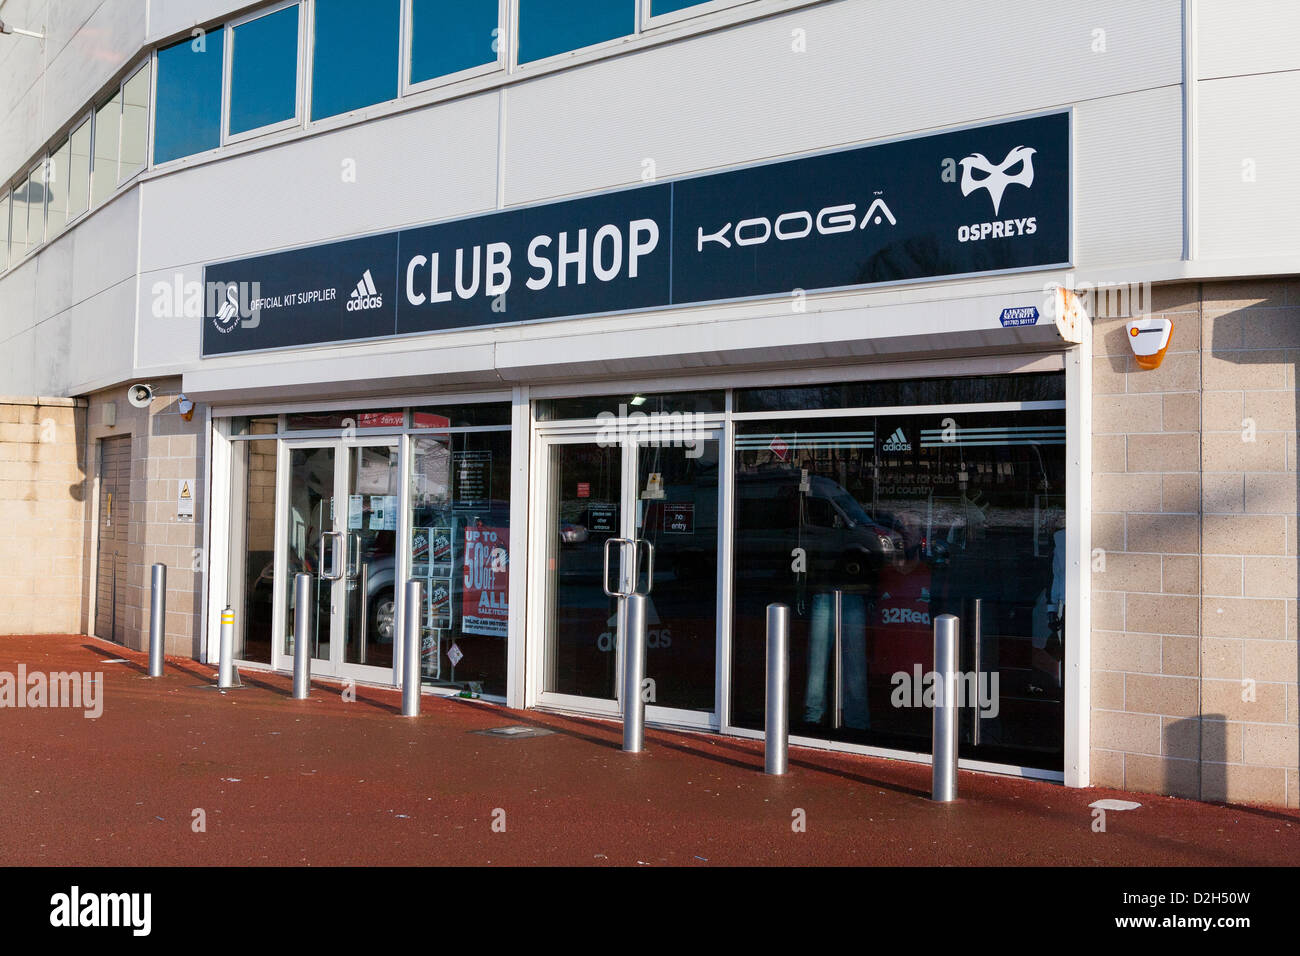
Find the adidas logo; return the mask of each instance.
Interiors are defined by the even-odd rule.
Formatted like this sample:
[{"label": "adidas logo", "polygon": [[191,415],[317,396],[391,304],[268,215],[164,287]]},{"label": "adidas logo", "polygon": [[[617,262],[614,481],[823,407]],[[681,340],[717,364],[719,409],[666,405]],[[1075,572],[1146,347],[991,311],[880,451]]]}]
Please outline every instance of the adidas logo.
[{"label": "adidas logo", "polygon": [[346,305],[346,311],[353,312],[383,308],[383,298],[377,291],[370,270],[367,269],[357,286],[352,292]]},{"label": "adidas logo", "polygon": [[912,445],[907,439],[901,427],[900,427],[882,444],[882,450],[888,452],[910,452],[912,449]]}]

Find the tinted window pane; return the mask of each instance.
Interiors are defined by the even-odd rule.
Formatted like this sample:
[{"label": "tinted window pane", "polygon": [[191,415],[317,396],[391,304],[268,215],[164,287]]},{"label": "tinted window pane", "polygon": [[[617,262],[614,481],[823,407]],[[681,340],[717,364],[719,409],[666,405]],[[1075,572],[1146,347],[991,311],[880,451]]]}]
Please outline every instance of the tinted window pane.
[{"label": "tinted window pane", "polygon": [[1064,527],[1066,476],[1064,409],[1041,411],[959,412],[772,420],[736,439],[734,528],[733,721],[741,727],[761,728],[763,722],[765,606],[777,601],[790,605],[791,734],[926,753],[931,745],[931,716],[914,679],[932,668],[933,618],[947,612],[961,618],[960,668],[965,686],[960,715],[962,757],[1060,770],[1064,727]]},{"label": "tinted window pane", "polygon": [[46,186],[48,194],[48,237],[52,239],[63,231],[66,225],[67,215],[67,188],[69,173],[69,164],[70,146],[66,140],[51,154],[46,179]]},{"label": "tinted window pane", "polygon": [[31,173],[26,183],[27,207],[27,250],[30,251],[43,242],[45,235],[45,207],[46,191],[43,163]]},{"label": "tinted window pane", "polygon": [[398,93],[398,59],[400,47],[400,0],[317,0],[315,7],[311,116],[316,120],[397,98]]},{"label": "tinted window pane", "polygon": [[22,181],[12,190],[11,231],[11,248],[10,261],[15,264],[20,261],[26,250],[27,224],[27,186],[26,181]]},{"label": "tinted window pane", "polygon": [[121,110],[121,98],[120,93],[97,111],[95,117],[94,142],[94,161],[92,171],[92,204],[98,206],[115,192],[117,181]]},{"label": "tinted window pane", "polygon": [[635,27],[635,0],[519,0],[519,63],[530,62],[632,34]]},{"label": "tinted window pane", "polygon": [[508,403],[485,403],[443,407],[439,406],[416,408],[412,409],[411,427],[420,429],[438,428],[510,425],[512,406]]},{"label": "tinted window pane", "polygon": [[675,12],[691,7],[700,5],[710,0],[652,0],[651,11],[652,16]]},{"label": "tinted window pane", "polygon": [[292,6],[235,27],[232,32],[232,71],[229,133],[236,134],[291,119],[296,115],[298,31],[299,7]]},{"label": "tinted window pane", "polygon": [[159,51],[154,142],[154,163],[160,163],[216,148],[220,145],[221,108],[224,34],[221,28],[214,28],[202,37],[184,41]]},{"label": "tinted window pane", "polygon": [[498,0],[413,0],[412,45],[410,82],[417,83],[497,61],[497,53],[493,46],[498,38],[494,32],[498,27]]},{"label": "tinted window pane", "polygon": [[70,155],[67,187],[68,205],[68,218],[72,219],[85,212],[88,207],[89,197],[91,130],[91,123],[87,120],[71,134],[70,141]]},{"label": "tinted window pane", "polygon": [[550,421],[572,419],[598,419],[602,417],[681,413],[705,414],[722,412],[725,407],[725,394],[721,391],[654,394],[625,393],[621,395],[539,400],[536,404],[536,413],[538,421]]},{"label": "tinted window pane", "polygon": [[1064,373],[1055,372],[973,378],[961,378],[893,380],[802,386],[780,389],[740,389],[735,392],[735,408],[737,412],[814,410],[820,409],[1023,401],[1063,401],[1065,397]]},{"label": "tinted window pane", "polygon": [[8,263],[8,235],[10,216],[10,198],[7,192],[0,195],[0,271],[6,270]]},{"label": "tinted window pane", "polygon": [[148,66],[140,70],[124,84],[119,173],[119,182],[128,179],[143,169],[146,163],[150,74]]}]

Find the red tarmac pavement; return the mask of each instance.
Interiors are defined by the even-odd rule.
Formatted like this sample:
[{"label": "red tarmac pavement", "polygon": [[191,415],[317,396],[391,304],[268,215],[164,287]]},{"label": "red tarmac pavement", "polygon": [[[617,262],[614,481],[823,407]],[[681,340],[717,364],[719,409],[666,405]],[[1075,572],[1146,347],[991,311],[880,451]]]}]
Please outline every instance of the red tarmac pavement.
[{"label": "red tarmac pavement", "polygon": [[[760,743],[714,736],[649,730],[644,754],[623,754],[619,724],[425,696],[419,719],[401,719],[399,692],[358,687],[356,702],[345,702],[338,687],[317,681],[309,701],[293,701],[286,676],[244,673],[245,688],[224,694],[198,686],[212,682],[213,667],[169,657],[164,678],[149,680],[146,657],[91,637],[0,637],[0,672],[102,671],[104,713],[96,720],[70,709],[0,708],[0,863],[7,865],[295,865],[382,864],[719,865],[1295,865],[1300,859],[1300,811],[1212,804],[1097,789],[1073,790],[1046,783],[962,772],[957,804],[930,803],[928,766],[794,748],[788,777],[765,777]],[[1091,802],[1104,797],[1138,800],[1141,809],[1107,813],[1106,833],[1093,832]],[[519,723],[548,728],[553,735],[501,740],[470,732]],[[206,833],[192,832],[195,809],[206,814]],[[806,814],[806,833],[791,829],[797,808]]]}]

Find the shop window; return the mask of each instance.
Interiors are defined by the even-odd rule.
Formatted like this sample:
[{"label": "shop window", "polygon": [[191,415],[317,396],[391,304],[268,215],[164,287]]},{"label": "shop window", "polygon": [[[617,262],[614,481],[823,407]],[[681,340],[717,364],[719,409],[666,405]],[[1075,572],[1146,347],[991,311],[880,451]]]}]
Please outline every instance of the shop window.
[{"label": "shop window", "polygon": [[260,417],[236,417],[231,419],[231,436],[260,435],[275,435],[278,431],[278,416],[262,416]]},{"label": "shop window", "polygon": [[316,0],[314,10],[311,115],[313,119],[325,118],[397,98],[398,90],[401,23],[401,0]]},{"label": "shop window", "polygon": [[511,424],[512,406],[508,403],[485,403],[451,406],[436,406],[416,408],[412,409],[411,427],[417,429],[436,429],[458,427],[507,426]]},{"label": "shop window", "polygon": [[158,51],[153,158],[154,163],[162,163],[220,147],[221,139],[222,86],[224,29],[217,27]]},{"label": "shop window", "polygon": [[405,425],[405,412],[401,409],[378,410],[298,413],[286,416],[286,428],[290,431],[323,430],[338,430],[399,429]]},{"label": "shop window", "polygon": [[69,223],[87,211],[89,204],[92,123],[88,117],[74,130],[69,138],[69,150],[68,167],[66,175],[67,217]]},{"label": "shop window", "polygon": [[574,419],[599,419],[610,416],[630,415],[640,413],[644,415],[686,413],[699,414],[722,413],[725,407],[725,394],[721,391],[652,394],[631,393],[594,397],[543,399],[536,403],[536,419],[543,422]]},{"label": "shop window", "polygon": [[637,5],[635,0],[519,0],[519,63],[532,62],[633,34],[635,30]]},{"label": "shop window", "polygon": [[1062,769],[1064,737],[1064,608],[1065,421],[1063,408],[1025,411],[955,411],[851,417],[806,417],[737,422],[734,481],[733,723],[760,730],[763,722],[765,606],[778,601],[790,607],[791,732],[800,736],[924,753],[929,751],[932,715],[911,683],[932,668],[933,618],[949,612],[962,621],[962,757],[1054,770]]},{"label": "shop window", "polygon": [[1063,372],[1018,375],[875,381],[775,388],[739,389],[734,393],[735,412],[788,411],[851,408],[1036,401],[1064,401],[1065,385]]},{"label": "shop window", "polygon": [[65,139],[50,155],[45,172],[45,181],[47,193],[47,238],[51,240],[58,236],[66,227],[68,202],[67,193],[67,183],[69,175],[70,144]]},{"label": "shop window", "polygon": [[227,134],[232,137],[255,131],[266,132],[294,123],[298,115],[298,95],[299,7],[296,3],[236,25],[230,29],[231,57],[229,111]]},{"label": "shop window", "polygon": [[425,683],[437,686],[473,690],[504,697],[506,688],[511,533],[510,524],[510,471],[511,437],[510,432],[471,432],[413,437],[410,476],[411,539],[408,543],[412,578],[423,583],[423,606],[418,609],[422,634],[422,671]]},{"label": "shop window", "polygon": [[498,0],[411,0],[411,35],[409,83],[413,85],[443,78],[497,63],[501,44]]}]

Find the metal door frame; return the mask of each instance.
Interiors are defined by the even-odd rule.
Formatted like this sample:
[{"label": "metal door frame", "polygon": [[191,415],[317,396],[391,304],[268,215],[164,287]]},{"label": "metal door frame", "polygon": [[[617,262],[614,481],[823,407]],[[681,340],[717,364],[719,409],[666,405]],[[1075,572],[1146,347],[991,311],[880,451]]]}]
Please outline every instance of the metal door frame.
[{"label": "metal door frame", "polygon": [[[312,658],[313,674],[331,678],[381,684],[396,683],[400,672],[400,640],[402,614],[400,581],[406,581],[408,557],[401,543],[409,540],[409,515],[405,461],[407,445],[404,435],[346,438],[279,438],[276,495],[275,589],[273,615],[272,668],[279,671],[292,670],[293,655],[284,651],[287,621],[288,569],[289,504],[291,453],[295,450],[331,448],[334,452],[332,496],[335,500],[334,528],[336,533],[341,523],[346,533],[347,513],[338,505],[339,491],[349,486],[349,472],[358,450],[365,448],[384,447],[392,449],[398,464],[398,528],[395,545],[395,586],[396,616],[392,667],[346,663],[343,659],[347,628],[346,573],[332,583],[330,632],[330,659]],[[346,545],[343,560],[348,561]]]}]

